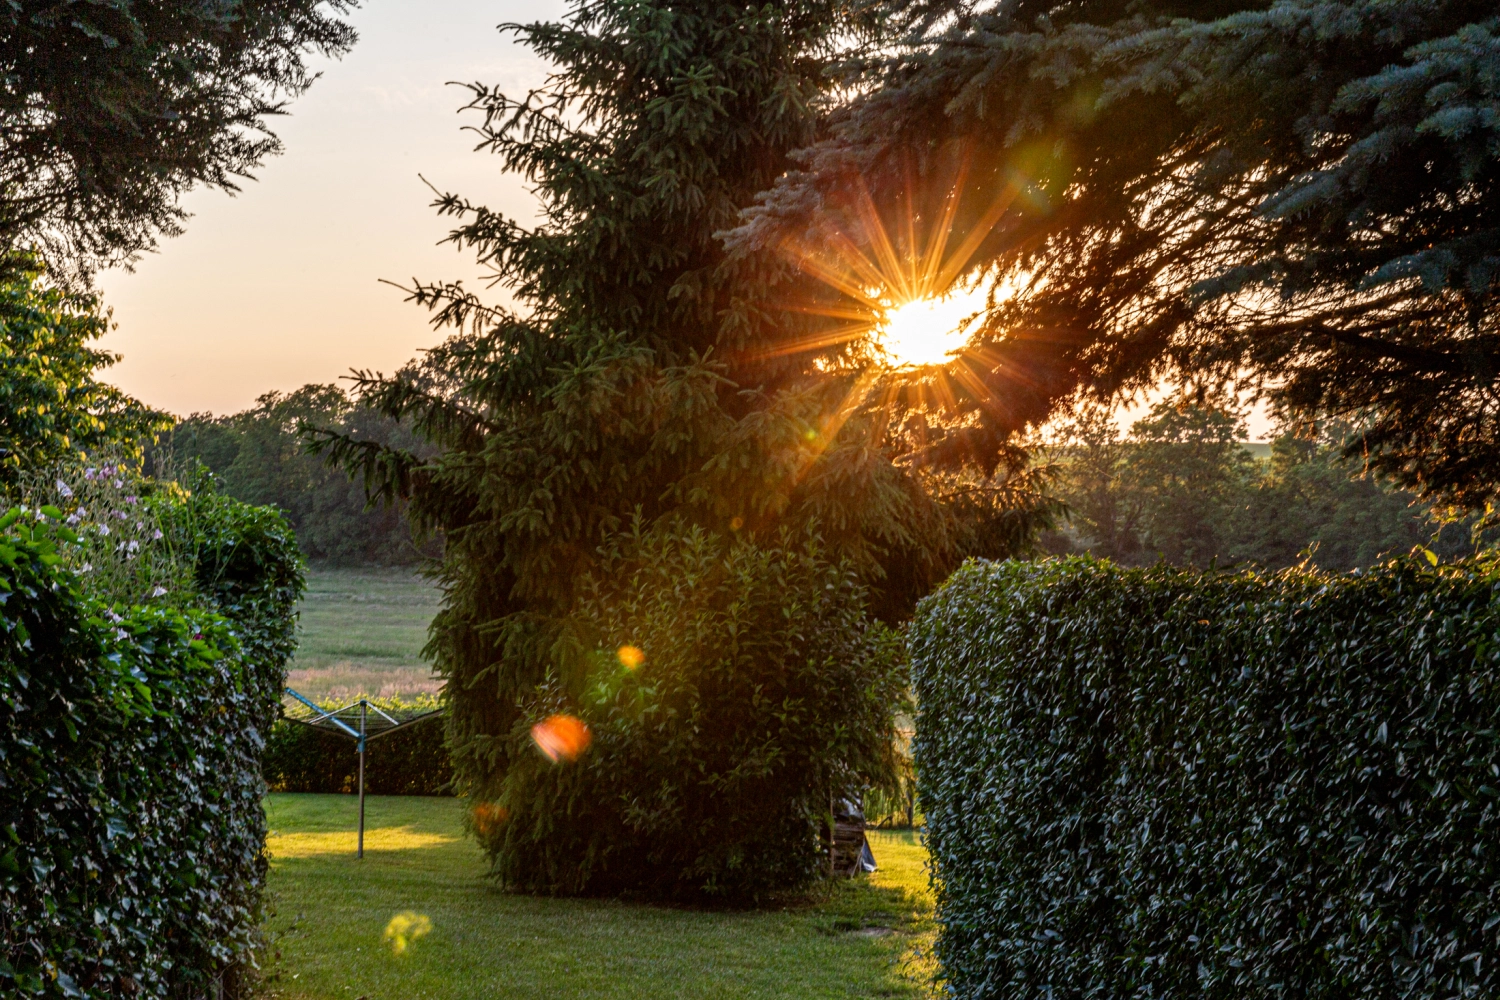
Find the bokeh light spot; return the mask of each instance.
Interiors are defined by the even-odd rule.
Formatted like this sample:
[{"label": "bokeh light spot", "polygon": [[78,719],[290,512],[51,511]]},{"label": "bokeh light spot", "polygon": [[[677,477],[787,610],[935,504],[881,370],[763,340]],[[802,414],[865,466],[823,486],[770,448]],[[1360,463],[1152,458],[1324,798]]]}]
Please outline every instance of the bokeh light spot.
[{"label": "bokeh light spot", "polygon": [[591,743],[591,734],[586,724],[581,720],[567,714],[556,714],[534,725],[531,731],[531,735],[539,750],[553,762],[575,760]]},{"label": "bokeh light spot", "polygon": [[493,833],[508,820],[508,808],[495,803],[481,802],[473,807],[471,811],[471,817],[475,831],[482,837],[486,837]]},{"label": "bokeh light spot", "polygon": [[433,927],[428,916],[410,911],[406,911],[395,914],[385,927],[384,938],[396,955],[403,955],[413,942],[429,933]]},{"label": "bokeh light spot", "polygon": [[645,657],[644,653],[639,647],[632,645],[622,645],[617,652],[617,656],[621,664],[632,671],[638,668],[644,661]]}]

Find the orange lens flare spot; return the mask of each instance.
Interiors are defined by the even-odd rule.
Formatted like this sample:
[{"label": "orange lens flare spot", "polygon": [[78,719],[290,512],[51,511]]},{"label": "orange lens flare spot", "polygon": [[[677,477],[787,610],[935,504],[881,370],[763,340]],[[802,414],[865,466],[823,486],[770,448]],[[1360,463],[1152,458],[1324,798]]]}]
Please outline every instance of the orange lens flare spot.
[{"label": "orange lens flare spot", "polygon": [[622,645],[617,652],[617,656],[621,664],[632,671],[639,667],[644,662],[645,654],[640,648],[632,645]]},{"label": "orange lens flare spot", "polygon": [[734,531],[738,531],[742,529],[744,525],[744,519],[741,517],[736,516],[730,520],[730,528]]},{"label": "orange lens flare spot", "polygon": [[531,731],[532,738],[539,750],[553,762],[575,760],[590,744],[592,737],[586,724],[575,717],[564,714],[556,714],[534,725]]},{"label": "orange lens flare spot", "polygon": [[473,807],[471,814],[474,829],[482,836],[487,836],[499,829],[508,819],[508,808],[492,803],[481,803]]}]

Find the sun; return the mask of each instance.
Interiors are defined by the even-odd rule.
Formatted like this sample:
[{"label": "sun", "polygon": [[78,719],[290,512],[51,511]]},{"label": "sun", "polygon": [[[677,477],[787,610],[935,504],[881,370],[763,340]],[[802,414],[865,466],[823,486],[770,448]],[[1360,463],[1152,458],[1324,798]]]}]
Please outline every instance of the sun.
[{"label": "sun", "polygon": [[874,332],[875,345],[891,368],[912,368],[945,365],[967,345],[980,321],[986,304],[983,290],[977,286],[970,288],[955,288],[946,295],[913,300],[886,309]]},{"label": "sun", "polygon": [[790,310],[842,321],[775,346],[766,356],[801,353],[862,341],[874,350],[855,354],[875,362],[875,369],[894,373],[935,367],[950,368],[977,333],[991,297],[995,275],[964,276],[974,256],[1022,191],[1016,179],[1006,181],[994,191],[989,206],[972,221],[956,226],[960,200],[974,186],[967,183],[969,160],[965,153],[940,207],[926,214],[916,210],[911,192],[895,208],[897,226],[891,232],[861,178],[856,176],[849,203],[831,218],[831,225],[813,246],[789,235],[779,250],[805,273],[843,295],[841,300],[788,305]]}]

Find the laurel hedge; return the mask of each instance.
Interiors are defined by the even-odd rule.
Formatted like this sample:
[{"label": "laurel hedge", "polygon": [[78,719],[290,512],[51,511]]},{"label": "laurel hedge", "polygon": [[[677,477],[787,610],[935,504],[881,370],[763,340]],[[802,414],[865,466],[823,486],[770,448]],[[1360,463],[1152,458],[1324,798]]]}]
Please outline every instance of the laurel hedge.
[{"label": "laurel hedge", "polygon": [[1352,575],[1193,572],[1162,567],[1127,571],[1102,561],[970,563],[920,606],[909,640],[921,712],[914,745],[943,928],[936,949],[953,996],[979,998],[1093,997],[1382,998],[1495,997],[1500,992],[1500,561],[1475,561],[1441,568],[1404,560]]},{"label": "laurel hedge", "polygon": [[294,647],[295,604],[302,587],[300,558],[290,529],[275,512],[207,495],[182,501],[191,536],[201,607],[106,607],[87,597],[76,575],[60,566],[57,548],[71,539],[67,528],[10,513],[0,520],[0,800],[0,995],[24,997],[190,997],[236,995],[261,917],[265,829],[259,759],[278,704],[285,662]]}]

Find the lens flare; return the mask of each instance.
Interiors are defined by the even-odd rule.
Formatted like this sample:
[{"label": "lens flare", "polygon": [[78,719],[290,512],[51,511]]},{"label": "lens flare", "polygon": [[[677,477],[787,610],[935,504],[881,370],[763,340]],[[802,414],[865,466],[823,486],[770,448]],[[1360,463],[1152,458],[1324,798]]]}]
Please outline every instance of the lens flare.
[{"label": "lens flare", "polygon": [[534,725],[531,731],[532,738],[540,751],[554,763],[561,761],[573,761],[589,746],[592,737],[587,725],[575,717],[564,714],[556,714]]},{"label": "lens flare", "polygon": [[395,955],[403,955],[413,942],[431,931],[432,925],[428,916],[410,911],[406,911],[393,915],[384,930],[384,939],[390,946]]},{"label": "lens flare", "polygon": [[617,652],[617,656],[621,664],[631,671],[635,670],[644,662],[645,654],[640,648],[633,645],[622,645]]},{"label": "lens flare", "polygon": [[500,804],[481,802],[473,807],[471,811],[471,819],[475,830],[481,837],[487,837],[501,827],[508,819],[508,809]]}]

